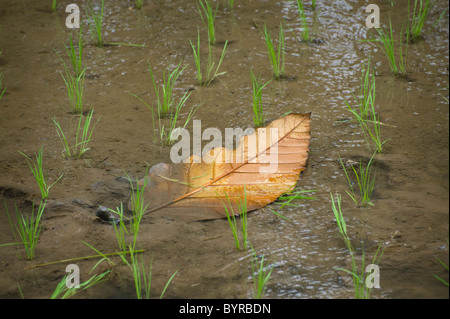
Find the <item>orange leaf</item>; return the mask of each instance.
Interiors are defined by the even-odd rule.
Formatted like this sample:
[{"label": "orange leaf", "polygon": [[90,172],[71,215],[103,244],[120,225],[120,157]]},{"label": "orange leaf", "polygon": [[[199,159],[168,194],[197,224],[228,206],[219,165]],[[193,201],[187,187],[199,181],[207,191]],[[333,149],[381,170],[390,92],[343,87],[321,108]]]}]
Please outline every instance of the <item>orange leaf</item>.
[{"label": "orange leaf", "polygon": [[[310,136],[310,113],[305,114],[291,114],[274,121],[264,128],[258,128],[254,134],[242,137],[234,150],[223,148],[215,148],[200,159],[194,155],[188,158],[184,163],[176,164],[169,164],[161,163],[152,167],[148,175],[149,181],[144,192],[145,200],[150,202],[147,213],[181,217],[197,220],[213,219],[226,217],[223,203],[227,203],[226,196],[235,204],[243,197],[245,184],[248,211],[261,208],[272,202],[295,185],[299,178],[300,173],[305,169],[308,156]],[[238,212],[237,205],[233,207],[235,213]]]}]

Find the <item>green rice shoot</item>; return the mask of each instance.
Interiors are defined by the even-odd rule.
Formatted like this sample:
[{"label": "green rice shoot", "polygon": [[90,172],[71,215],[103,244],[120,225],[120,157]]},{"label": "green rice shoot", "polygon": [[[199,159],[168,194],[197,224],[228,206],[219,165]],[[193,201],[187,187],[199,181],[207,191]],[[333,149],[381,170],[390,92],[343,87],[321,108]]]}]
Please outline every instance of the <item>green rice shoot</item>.
[{"label": "green rice shoot", "polygon": [[[197,8],[203,22],[207,28],[208,32],[209,42],[212,45],[216,45],[215,28],[214,24],[219,4],[218,2],[215,10],[214,10],[210,1],[206,0],[198,0],[197,4]],[[198,6],[200,3],[200,7]]]},{"label": "green rice shoot", "polygon": [[[340,162],[345,174],[348,183],[350,188],[350,192],[346,191],[351,198],[355,204],[365,206],[369,205],[372,206],[374,205],[371,199],[373,191],[375,186],[376,172],[373,171],[373,162],[376,152],[374,152],[372,156],[366,165],[363,164],[361,159],[358,165],[350,165],[353,175],[356,180],[355,187],[353,185],[352,179],[347,171],[347,168],[342,159],[340,157]],[[358,201],[356,195],[355,188],[359,195],[361,201]]]},{"label": "green rice shoot", "polygon": [[92,2],[87,8],[86,6],[86,13],[88,17],[89,21],[89,25],[92,37],[96,43],[97,47],[102,47],[104,46],[104,42],[102,34],[102,29],[104,10],[104,0],[102,0],[101,5],[100,12],[96,12],[93,8]]},{"label": "green rice shoot", "polygon": [[253,121],[256,127],[263,127],[265,123],[265,117],[262,102],[262,90],[273,80],[270,80],[264,84],[262,84],[261,79],[256,77],[251,70],[251,77],[253,93],[252,97],[253,101],[252,107],[253,109]]},{"label": "green rice shoot", "polygon": [[[261,299],[264,297],[267,287],[268,282],[271,276],[273,269],[270,265],[265,265],[265,255],[258,256],[252,247],[253,253],[253,257],[251,260],[252,273],[253,279],[254,289],[254,299]],[[256,261],[260,257],[259,266]]]},{"label": "green rice shoot", "polygon": [[[332,198],[334,194],[330,193],[333,213],[337,224],[340,235],[350,253],[351,257],[352,270],[348,270],[340,267],[335,267],[335,269],[343,271],[351,275],[353,280],[354,296],[355,299],[369,299],[370,297],[372,288],[369,288],[366,284],[367,275],[365,276],[366,272],[365,263],[365,253],[363,245],[362,247],[361,267],[357,266],[356,251],[352,244],[347,231],[347,226],[342,211],[340,194],[336,194],[336,199]],[[382,246],[380,242],[372,260],[372,264],[379,265],[384,251],[384,249],[381,249]]]},{"label": "green rice shoot", "polygon": [[[38,207],[36,214],[35,211],[35,202],[32,203],[32,209],[31,214],[21,214],[15,204],[16,218],[16,223],[13,223],[9,214],[7,205],[5,201],[5,207],[7,215],[10,225],[15,241],[21,243],[25,249],[28,260],[33,260],[35,256],[36,245],[37,245],[42,228],[41,220],[46,204],[46,200],[41,200]],[[16,240],[20,237],[20,241]]]},{"label": "green rice shoot", "polygon": [[309,27],[306,18],[306,14],[305,10],[303,6],[302,0],[297,0],[297,6],[301,23],[302,23],[302,29],[301,33],[302,37],[302,41],[307,43],[311,42],[310,32],[309,31]]},{"label": "green rice shoot", "polygon": [[79,115],[78,125],[76,130],[75,137],[75,143],[70,146],[67,138],[59,122],[54,118],[51,120],[54,122],[59,139],[64,148],[63,153],[63,157],[67,157],[69,158],[75,156],[79,158],[85,154],[90,148],[89,147],[95,127],[100,119],[100,116],[91,128],[91,124],[94,110],[93,107],[87,114],[83,124],[83,115],[81,112]]},{"label": "green rice shoot", "polygon": [[42,200],[46,200],[49,195],[49,190],[60,180],[63,175],[62,173],[60,176],[53,184],[49,185],[48,184],[44,175],[43,164],[43,147],[41,147],[36,155],[35,153],[36,163],[30,157],[23,153],[19,151],[19,153],[25,157],[27,161],[29,167],[36,181],[40,191]]},{"label": "green rice shoot", "polygon": [[[247,207],[247,202],[246,189],[244,185],[244,199],[239,198],[236,203],[238,211],[235,213],[231,202],[227,194],[225,192],[225,196],[228,202],[223,204],[226,214],[229,225],[234,239],[235,246],[239,251],[241,248],[246,249],[248,245],[248,230]],[[237,220],[236,215],[240,216],[241,227],[239,228]],[[242,240],[242,246],[241,243],[239,233],[241,234]]]},{"label": "green rice shoot", "polygon": [[275,79],[279,80],[284,74],[285,68],[285,53],[284,36],[283,23],[280,23],[278,41],[278,46],[275,45],[270,34],[267,30],[265,23],[264,26],[263,33],[263,37],[266,43],[269,58],[272,69]]},{"label": "green rice shoot", "polygon": [[227,72],[223,72],[219,73],[219,69],[222,63],[226,53],[227,49],[228,41],[226,41],[222,50],[221,56],[216,66],[216,62],[214,56],[212,45],[208,41],[208,54],[205,73],[202,70],[201,56],[200,47],[200,35],[198,30],[197,39],[197,45],[195,46],[190,39],[189,41],[193,51],[194,61],[196,68],[196,74],[197,80],[199,85],[204,85],[209,86],[215,78],[226,73]]}]

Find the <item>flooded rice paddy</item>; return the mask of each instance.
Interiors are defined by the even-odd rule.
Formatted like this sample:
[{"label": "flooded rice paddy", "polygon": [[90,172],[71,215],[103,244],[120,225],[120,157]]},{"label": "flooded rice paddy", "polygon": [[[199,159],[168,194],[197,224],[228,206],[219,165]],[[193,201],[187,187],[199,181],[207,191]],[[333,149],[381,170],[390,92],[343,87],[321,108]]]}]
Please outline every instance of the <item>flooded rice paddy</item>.
[{"label": "flooded rice paddy", "polygon": [[[98,205],[114,208],[127,201],[130,191],[124,175],[142,178],[146,169],[161,162],[170,163],[170,148],[155,141],[151,113],[132,93],[149,102],[155,99],[148,66],[150,62],[156,78],[181,63],[187,66],[177,82],[175,94],[178,98],[187,90],[193,92],[185,107],[202,104],[193,119],[201,120],[202,128],[247,128],[253,126],[251,70],[267,83],[272,77],[266,46],[258,28],[265,22],[276,38],[280,21],[285,23],[286,75],[279,81],[273,80],[263,91],[264,112],[268,120],[274,120],[289,112],[312,112],[310,152],[307,167],[296,186],[300,190],[315,190],[315,200],[296,200],[297,206],[280,208],[276,203],[248,214],[248,235],[256,253],[264,258],[273,270],[267,286],[265,298],[354,298],[351,276],[335,267],[351,268],[350,254],[339,235],[331,206],[330,192],[342,194],[342,210],[347,222],[349,235],[356,247],[363,247],[370,261],[380,242],[385,248],[380,264],[380,288],[372,291],[372,298],[448,298],[448,287],[433,276],[437,275],[448,281],[448,273],[436,258],[448,265],[449,204],[449,135],[448,80],[449,72],[448,11],[437,25],[433,25],[448,5],[447,1],[437,1],[424,26],[422,39],[408,45],[406,78],[398,78],[391,73],[387,59],[376,43],[368,41],[375,33],[365,25],[367,0],[317,1],[315,12],[305,3],[307,20],[314,42],[309,44],[301,41],[302,26],[295,1],[236,0],[232,10],[227,10],[225,1],[220,1],[215,25],[217,42],[214,52],[218,58],[226,39],[230,44],[220,70],[226,72],[208,86],[197,86],[193,53],[188,40],[196,41],[198,29],[206,46],[206,30],[200,18],[195,1],[145,1],[142,10],[136,10],[132,1],[105,1],[103,33],[106,42],[146,44],[142,47],[111,45],[98,48],[91,38],[84,7],[88,1],[59,1],[56,12],[50,13],[50,1],[21,1],[5,0],[0,2],[0,67],[6,92],[0,100],[0,245],[14,242],[4,203],[13,214],[15,203],[22,212],[31,212],[31,202],[40,198],[39,190],[21,151],[31,157],[43,146],[45,171],[51,184],[64,174],[50,191],[35,259],[28,262],[21,247],[0,246],[0,298],[20,298],[18,283],[25,298],[49,298],[64,275],[67,263],[77,263],[83,282],[99,259],[87,259],[30,268],[45,263],[96,254],[82,240],[104,253],[117,251],[117,242],[113,227],[95,216]],[[253,283],[250,250],[236,250],[227,219],[198,222],[147,216],[140,227],[138,248],[145,249],[144,261],[153,265],[152,297],[158,297],[169,277],[178,271],[165,294],[165,298],[253,298]],[[94,120],[100,119],[94,131],[89,150],[80,159],[66,159],[61,156],[62,147],[51,118],[57,118],[64,127],[75,127],[77,123],[69,108],[65,84],[60,74],[64,69],[57,53],[65,57],[64,45],[70,32],[65,25],[65,7],[73,2],[80,6],[84,42],[83,62],[86,67],[84,109],[95,108]],[[344,120],[352,118],[344,101],[353,99],[369,56],[374,67],[376,80],[376,109],[382,123],[383,153],[376,156],[377,176],[371,206],[357,207],[346,192],[350,188],[338,159],[367,161],[372,154],[358,125]],[[131,271],[116,257],[113,265],[103,261],[96,271],[112,270],[109,280],[80,293],[81,298],[136,298]],[[390,18],[397,36],[407,18],[407,1],[398,1],[392,7],[389,1],[379,1],[381,23],[385,28]],[[285,220],[271,213],[272,208],[290,219]]]}]

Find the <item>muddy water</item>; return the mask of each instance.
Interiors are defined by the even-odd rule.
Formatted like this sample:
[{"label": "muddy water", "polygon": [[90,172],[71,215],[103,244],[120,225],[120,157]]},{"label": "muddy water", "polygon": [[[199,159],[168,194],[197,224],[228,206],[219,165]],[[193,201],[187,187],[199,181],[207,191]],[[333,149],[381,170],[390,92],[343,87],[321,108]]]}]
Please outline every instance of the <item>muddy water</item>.
[{"label": "muddy water", "polygon": [[[0,292],[2,298],[18,298],[18,283],[25,298],[48,298],[64,274],[67,262],[27,269],[34,265],[95,254],[81,240],[106,253],[118,249],[112,226],[99,221],[94,213],[97,204],[115,208],[129,196],[128,185],[116,178],[126,175],[141,177],[147,166],[170,161],[170,148],[154,143],[151,116],[146,106],[128,93],[136,94],[149,101],[154,98],[148,70],[149,60],[158,76],[166,68],[174,68],[182,59],[188,66],[177,84],[177,97],[188,89],[193,91],[187,106],[204,103],[194,118],[202,121],[202,128],[248,127],[252,125],[250,68],[267,82],[272,76],[265,45],[255,25],[265,23],[275,31],[282,20],[286,25],[286,78],[281,81],[272,81],[263,94],[266,117],[273,120],[288,112],[312,112],[311,150],[307,168],[298,184],[299,189],[316,190],[316,200],[297,200],[298,207],[279,209],[277,203],[249,214],[249,238],[258,255],[263,255],[273,269],[266,294],[270,298],[353,298],[351,278],[334,267],[350,268],[349,254],[338,234],[331,209],[330,192],[343,194],[342,208],[355,246],[363,245],[369,260],[380,242],[386,247],[380,265],[380,289],[373,289],[374,298],[448,298],[448,289],[432,275],[438,275],[448,281],[448,274],[435,257],[448,264],[449,209],[448,205],[448,13],[434,29],[433,25],[447,4],[438,0],[424,28],[424,38],[408,47],[407,79],[396,78],[391,73],[386,59],[374,43],[361,41],[371,36],[364,22],[366,1],[319,1],[315,14],[308,8],[307,18],[318,44],[308,45],[300,41],[301,26],[294,1],[238,1],[231,12],[220,5],[216,22],[217,56],[225,40],[231,41],[222,69],[227,72],[209,87],[197,87],[192,52],[187,39],[195,39],[198,28],[206,44],[206,32],[199,17],[194,1],[146,1],[142,11],[134,10],[131,1],[107,1],[103,29],[106,42],[146,44],[145,48],[122,46],[96,47],[90,37],[83,8],[87,1],[76,1],[82,9],[83,37],[87,43],[82,60],[87,67],[85,86],[85,108],[95,107],[94,119],[100,118],[89,151],[82,159],[62,159],[62,148],[51,119],[55,116],[67,129],[76,125],[74,114],[69,114],[66,90],[59,72],[64,69],[55,52],[63,53],[63,41],[67,41],[68,33],[64,23],[68,1],[61,1],[55,14],[41,1],[4,1],[0,3],[0,66],[7,91],[0,101],[0,195],[13,213],[15,204],[24,212],[31,211],[31,201],[39,199],[39,192],[24,158],[18,151],[31,155],[43,146],[45,167],[50,182],[64,176],[51,190],[35,260],[27,261],[13,245],[0,247]],[[250,298],[254,295],[251,271],[252,252],[236,250],[227,221],[187,222],[165,218],[155,219],[148,216],[141,226],[139,244],[147,264],[153,261],[152,296],[158,296],[171,274],[179,270],[165,296],[171,298]],[[346,193],[348,186],[337,159],[366,159],[371,156],[358,126],[338,121],[350,117],[343,99],[351,99],[360,82],[360,71],[370,55],[376,69],[376,108],[383,122],[382,137],[387,140],[383,154],[377,157],[377,176],[372,207],[356,207]],[[113,266],[104,261],[96,271],[113,270],[109,280],[80,294],[84,298],[135,298],[131,272],[116,258]],[[380,3],[381,21],[386,24],[390,15],[397,33],[407,14],[406,1],[397,1],[393,7],[386,2]],[[0,208],[0,243],[14,242],[3,203]],[[83,281],[98,260],[77,260]],[[281,212],[291,220],[283,220],[271,213],[271,208]]]}]

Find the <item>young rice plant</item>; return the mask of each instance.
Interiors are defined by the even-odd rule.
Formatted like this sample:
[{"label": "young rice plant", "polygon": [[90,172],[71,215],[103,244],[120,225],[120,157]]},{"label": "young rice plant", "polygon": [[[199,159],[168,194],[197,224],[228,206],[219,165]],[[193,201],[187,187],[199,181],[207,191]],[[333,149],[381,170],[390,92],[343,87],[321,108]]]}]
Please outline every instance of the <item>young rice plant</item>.
[{"label": "young rice plant", "polygon": [[[237,202],[238,214],[240,217],[241,225],[241,229],[242,245],[243,249],[246,249],[248,244],[247,213],[247,205],[246,190],[244,185],[244,199],[239,198]],[[232,232],[236,248],[239,250],[241,249],[241,245],[239,237],[239,229],[235,212],[229,198],[225,192],[225,196],[227,200],[228,206],[224,203],[224,207],[229,225]]]},{"label": "young rice plant", "polygon": [[201,56],[200,47],[200,35],[198,30],[197,43],[196,47],[189,39],[192,50],[193,50],[194,60],[197,72],[196,75],[199,85],[204,85],[209,86],[213,80],[217,77],[226,73],[224,72],[218,73],[221,65],[226,53],[228,41],[226,41],[224,46],[222,50],[221,56],[216,67],[216,63],[214,58],[213,49],[210,43],[208,41],[208,54],[205,72],[202,72]]},{"label": "young rice plant", "polygon": [[[330,192],[333,211],[339,232],[351,256],[352,269],[351,271],[343,268],[337,267],[336,268],[352,275],[354,290],[354,295],[355,299],[369,299],[370,297],[372,287],[366,284],[367,276],[365,276],[367,270],[365,267],[365,256],[364,247],[362,247],[361,267],[359,268],[357,264],[356,251],[351,243],[351,241],[347,232],[347,226],[341,208],[341,198],[340,194],[337,195],[335,200]],[[382,250],[380,254],[381,244],[377,248],[371,264],[378,265],[382,257],[384,250]]]},{"label": "young rice plant", "polygon": [[280,23],[279,32],[278,42],[278,46],[275,46],[271,36],[267,29],[266,25],[264,23],[263,36],[266,43],[270,62],[275,79],[279,80],[283,76],[285,67],[285,55],[284,38],[284,34],[283,25],[284,24]]},{"label": "young rice plant", "polygon": [[46,204],[45,200],[41,200],[36,214],[35,213],[35,205],[33,201],[32,207],[32,211],[30,215],[20,213],[16,205],[15,204],[16,216],[16,223],[13,223],[9,214],[7,205],[5,201],[5,207],[7,215],[13,235],[17,243],[17,237],[20,237],[20,242],[25,249],[28,260],[33,260],[35,256],[35,251],[37,243],[39,239],[40,233],[42,229],[41,220]]},{"label": "young rice plant", "polygon": [[46,200],[49,194],[49,190],[60,180],[63,175],[62,173],[60,176],[53,184],[49,185],[48,184],[44,175],[43,164],[43,147],[41,147],[38,152],[35,156],[36,160],[36,163],[33,162],[32,159],[25,154],[19,151],[20,154],[24,156],[27,160],[28,165],[36,181],[40,191],[42,200]]},{"label": "young rice plant", "polygon": [[253,120],[256,127],[260,127],[264,126],[265,120],[264,112],[262,104],[262,92],[263,88],[267,86],[272,80],[270,80],[266,83],[263,85],[260,80],[256,78],[256,77],[251,70],[251,76],[253,92]]},{"label": "young rice plant", "polygon": [[92,139],[92,135],[96,125],[100,119],[100,116],[91,128],[92,117],[93,115],[94,109],[91,109],[87,114],[83,124],[83,115],[81,112],[79,116],[78,124],[75,135],[75,143],[70,147],[66,135],[61,127],[60,123],[54,118],[51,120],[54,122],[59,139],[64,148],[63,157],[70,157],[75,156],[79,158],[86,153],[89,149],[88,145]]},{"label": "young rice plant", "polygon": [[[361,159],[359,164],[354,165],[350,165],[351,169],[356,180],[357,190],[360,196],[360,204],[363,206],[369,205],[373,206],[374,205],[371,200],[372,193],[375,187],[375,183],[376,173],[372,172],[373,166],[373,162],[376,152],[374,152],[368,163],[364,166]],[[347,191],[347,193],[352,199],[356,203],[354,204],[358,204],[352,180],[350,177],[346,167],[341,158],[340,157],[340,162],[343,169],[350,188],[351,192]]]}]

